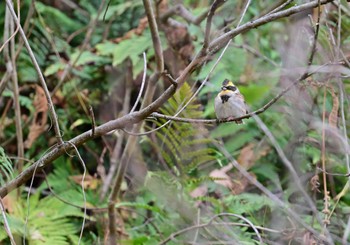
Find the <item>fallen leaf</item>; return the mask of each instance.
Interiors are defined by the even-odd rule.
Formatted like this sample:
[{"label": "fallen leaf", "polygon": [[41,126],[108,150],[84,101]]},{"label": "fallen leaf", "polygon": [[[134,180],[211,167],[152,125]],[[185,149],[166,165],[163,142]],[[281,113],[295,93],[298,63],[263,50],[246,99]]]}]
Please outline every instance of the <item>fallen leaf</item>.
[{"label": "fallen leaf", "polygon": [[[233,179],[231,188],[231,192],[235,195],[237,195],[245,191],[250,182],[249,181],[248,179],[243,176],[243,175],[239,173],[235,173],[233,177],[231,178]],[[255,179],[256,179],[256,175],[250,172],[249,171],[250,176]]]},{"label": "fallen leaf", "polygon": [[203,185],[199,186],[193,190],[190,194],[191,197],[196,198],[206,196],[208,192],[208,189],[206,185]]},{"label": "fallen leaf", "polygon": [[215,183],[226,187],[231,189],[232,188],[232,184],[231,177],[225,172],[227,172],[232,169],[232,165],[230,164],[220,169],[216,169],[211,172],[210,172],[209,176],[214,179],[214,181]]},{"label": "fallen leaf", "polygon": [[332,109],[329,115],[329,123],[331,127],[336,128],[337,128],[338,113],[339,107],[339,101],[338,97],[335,92],[333,88],[332,87],[328,87],[329,90],[332,96],[332,100],[333,106],[332,104]]},{"label": "fallen leaf", "polygon": [[118,43],[124,40],[130,39],[133,35],[134,34],[140,36],[148,25],[148,21],[147,17],[145,17],[140,19],[138,27],[135,28],[131,30],[124,34],[124,36],[116,38],[114,41],[116,43]]},{"label": "fallen leaf", "polygon": [[268,146],[264,146],[257,148],[256,143],[250,143],[243,147],[237,159],[237,162],[246,169],[250,169],[256,162],[259,159],[264,156],[268,153],[270,149]]},{"label": "fallen leaf", "polygon": [[14,212],[14,205],[16,202],[12,196],[8,195],[3,198],[2,197],[2,201],[5,211],[6,209],[8,213],[11,214]]},{"label": "fallen leaf", "polygon": [[24,141],[24,145],[26,149],[30,148],[35,140],[46,130],[48,105],[45,95],[44,91],[40,86],[36,85],[35,88],[35,92],[36,92],[33,104],[35,109],[34,119],[33,120],[31,125],[29,129],[29,134],[25,142]]},{"label": "fallen leaf", "polygon": [[[99,180],[96,178],[90,175],[86,175],[84,179],[83,185],[84,189],[88,189],[95,190],[97,187],[99,183]],[[70,176],[70,179],[77,184],[81,185],[82,180],[83,176],[84,175],[77,175],[73,176]]]}]

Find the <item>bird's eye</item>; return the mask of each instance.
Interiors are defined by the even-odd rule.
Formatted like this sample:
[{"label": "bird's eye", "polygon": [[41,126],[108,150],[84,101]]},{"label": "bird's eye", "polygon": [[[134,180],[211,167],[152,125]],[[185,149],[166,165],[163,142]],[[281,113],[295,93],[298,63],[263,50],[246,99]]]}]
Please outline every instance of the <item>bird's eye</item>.
[{"label": "bird's eye", "polygon": [[227,86],[227,89],[232,91],[236,91],[238,89],[234,86]]}]

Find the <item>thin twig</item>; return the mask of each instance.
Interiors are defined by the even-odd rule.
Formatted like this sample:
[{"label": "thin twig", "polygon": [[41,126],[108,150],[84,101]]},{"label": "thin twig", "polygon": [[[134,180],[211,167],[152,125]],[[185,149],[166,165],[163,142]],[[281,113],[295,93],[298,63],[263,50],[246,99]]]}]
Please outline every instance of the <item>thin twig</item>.
[{"label": "thin twig", "polygon": [[[195,229],[196,230],[201,229],[199,228],[204,228],[208,226],[215,225],[217,225],[217,223],[214,223],[214,220],[219,217],[226,216],[231,216],[236,217],[243,220],[253,229],[257,236],[261,245],[263,242],[257,227],[250,222],[252,221],[250,221],[244,217],[243,216],[231,213],[221,213],[216,215],[215,215],[212,217],[210,219],[207,223],[195,225],[193,226],[187,227],[174,233],[173,233],[167,238],[158,244],[160,245],[164,245],[175,238],[176,237],[184,233]],[[227,223],[235,225],[237,223]]]},{"label": "thin twig", "polygon": [[[230,44],[231,43],[231,39],[226,45],[216,61],[215,62],[213,66],[211,68],[209,72],[206,77],[196,91],[192,95],[182,108],[181,108],[175,113],[174,117],[177,118],[178,115],[193,101],[209,79],[209,78],[219,63]],[[123,131],[129,134],[134,136],[138,136],[147,135],[159,130],[169,124],[172,120],[171,119],[169,120],[158,127],[149,131],[141,133],[130,132],[125,129],[123,129]],[[157,113],[156,113],[154,114],[159,114]]]},{"label": "thin twig", "polygon": [[[227,41],[233,38],[239,34],[243,33],[254,28],[256,28],[262,25],[281,18],[284,17],[289,16],[302,11],[314,8],[318,6],[318,0],[303,4],[272,14],[267,15],[238,27],[222,35],[211,42],[208,47],[209,53],[215,53],[225,45]],[[320,0],[320,5],[335,1],[333,0]]]},{"label": "thin twig", "polygon": [[96,123],[94,114],[92,106],[90,106],[89,109],[89,114],[91,119],[91,123],[92,127],[91,136],[94,137],[95,133]]},{"label": "thin twig", "polygon": [[[24,152],[23,135],[22,131],[21,112],[19,94],[18,77],[16,63],[15,38],[11,38],[10,45],[10,49],[12,68],[12,81],[14,98],[15,118],[16,131],[17,145],[17,154],[20,159],[24,157]],[[17,30],[18,32],[18,26],[15,32],[14,29],[14,21],[10,18],[7,19],[10,21],[10,33],[16,34]],[[19,172],[22,172],[23,166],[23,162],[22,160],[18,160],[17,168]],[[8,8],[5,10],[8,11]]]},{"label": "thin twig", "polygon": [[51,99],[49,91],[47,87],[45,79],[41,71],[37,61],[33,52],[31,48],[24,32],[12,6],[11,0],[6,0],[6,3],[15,22],[19,29],[20,34],[28,51],[28,53],[38,74],[39,80],[44,91],[46,99],[47,99],[49,105],[51,117],[52,117],[53,125],[55,133],[58,142],[58,146],[63,144],[63,142],[59,126],[57,115],[54,108],[53,103]]},{"label": "thin twig", "polygon": [[0,82],[0,96],[1,96],[6,87],[8,79],[9,80],[11,76],[11,74],[7,71],[6,71],[3,76]]},{"label": "thin twig", "polygon": [[324,196],[324,208],[322,211],[325,215],[323,227],[322,232],[323,233],[329,223],[329,221],[328,216],[330,212],[329,207],[329,198],[327,186],[327,182],[326,173],[324,172],[326,169],[326,159],[325,153],[326,149],[325,140],[325,130],[326,110],[326,106],[325,108],[326,102],[326,87],[324,87],[323,101],[322,124],[322,139],[321,154],[321,158],[323,174],[323,178]]},{"label": "thin twig", "polygon": [[162,73],[164,69],[164,63],[163,52],[161,42],[159,35],[158,28],[154,14],[151,1],[149,0],[143,0],[143,3],[147,17],[149,23],[151,34],[153,46],[155,52],[156,66],[156,71],[160,73]]},{"label": "thin twig", "polygon": [[254,116],[254,118],[261,129],[269,139],[272,144],[276,150],[278,154],[278,155],[284,164],[288,169],[294,182],[293,182],[298,188],[300,192],[301,192],[309,206],[318,220],[320,224],[322,223],[319,217],[318,216],[318,212],[312,200],[304,188],[297,173],[294,168],[293,165],[287,157],[270,130],[267,127],[261,120],[258,116]]},{"label": "thin twig", "polygon": [[[16,30],[13,32],[11,32],[11,36],[10,37],[6,37],[4,36],[5,41],[4,42],[0,48],[0,53],[10,41],[13,40],[19,29],[19,27],[17,24]],[[20,2],[21,1],[17,0],[17,15],[20,20]],[[8,9],[4,10],[7,11],[7,10]]]},{"label": "thin twig", "polygon": [[[123,142],[125,138],[125,134],[121,131],[118,135],[117,137],[117,141],[115,144],[114,148],[110,157],[110,167],[106,178],[104,179],[100,194],[100,199],[104,199],[109,188],[111,187],[113,179],[118,166],[118,161],[120,158],[121,153],[123,148],[122,147]],[[130,103],[131,83],[128,78],[125,81],[125,94],[122,112],[126,114],[129,109]],[[130,80],[132,75],[128,73],[130,77]]]},{"label": "thin twig", "polygon": [[172,16],[175,15],[177,15],[181,17],[186,21],[195,25],[198,25],[204,20],[208,13],[208,10],[204,11],[203,13],[196,17],[192,15],[192,13],[181,4],[177,4],[160,16],[160,21],[164,23],[165,22]]},{"label": "thin twig", "polygon": [[243,49],[251,53],[255,56],[260,58],[270,63],[274,66],[277,67],[281,67],[276,62],[269,58],[265,55],[261,53],[257,50],[252,47],[249,46],[245,44],[240,45],[236,44],[232,44],[234,47]]},{"label": "thin twig", "polygon": [[[30,184],[28,189],[29,189],[27,194],[26,203],[27,210],[24,223],[23,242],[24,245],[26,244],[26,239],[28,222],[29,218],[30,210],[30,198],[31,190],[33,185],[36,172],[40,165],[40,162],[41,158],[33,164],[30,166],[33,167],[33,171],[29,177],[28,175],[28,180],[31,176]],[[44,156],[46,152],[50,151],[51,148],[57,149],[59,149],[54,146],[52,146],[44,152]],[[60,148],[61,149],[65,150],[66,149]],[[24,171],[22,173],[26,171],[24,169]]]},{"label": "thin twig", "polygon": [[317,170],[326,174],[327,175],[334,176],[349,177],[350,177],[350,173],[343,174],[339,173],[333,173],[326,171],[321,168],[317,167]]},{"label": "thin twig", "polygon": [[320,7],[321,8],[320,0],[318,1],[317,12],[317,17],[316,28],[314,36],[313,43],[311,51],[311,55],[309,57],[308,66],[311,66],[313,61],[314,56],[316,52],[317,41],[318,39],[319,29],[320,23],[321,11]]},{"label": "thin twig", "polygon": [[230,162],[230,164],[234,166],[242,175],[246,179],[260,190],[289,215],[294,219],[299,222],[302,226],[317,237],[318,237],[322,240],[326,240],[325,239],[324,237],[319,237],[318,232],[311,227],[294,211],[290,208],[289,204],[284,203],[281,199],[274,194],[258,181],[256,178],[252,177],[250,173],[232,157],[230,153],[221,145],[217,143],[215,145],[224,155]]},{"label": "thin twig", "polygon": [[69,142],[68,142],[74,149],[81,164],[83,168],[84,169],[83,174],[81,181],[81,185],[83,198],[84,206],[83,211],[84,209],[84,214],[82,224],[80,233],[79,238],[78,245],[81,243],[82,238],[85,224],[86,220],[86,214],[87,216],[86,210],[87,212],[86,201],[86,196],[85,191],[84,184],[86,173],[86,165],[79,152],[77,148],[73,143]]},{"label": "thin twig", "polygon": [[100,15],[101,15],[103,8],[104,10],[105,1],[107,0],[101,0],[101,2],[95,18],[91,19],[89,25],[88,29],[87,29],[85,37],[79,53],[73,62],[69,62],[65,67],[62,76],[60,76],[60,80],[59,81],[51,93],[51,96],[55,95],[55,94],[65,81],[72,68],[75,66],[88,45],[91,39],[93,33],[95,29]]},{"label": "thin twig", "polygon": [[[221,53],[218,58],[201,84],[195,92],[185,104],[182,108],[179,109],[173,117],[176,118],[194,99],[205,85],[209,79],[212,73],[216,67],[219,63],[232,41],[232,39],[228,41],[228,42]],[[123,131],[131,135],[136,136],[141,136],[150,134],[164,127],[169,124],[172,120],[168,120],[167,122],[156,128],[146,132],[140,133],[130,132],[125,129],[123,129]],[[250,0],[248,0],[243,12],[242,13],[238,26],[239,26],[248,9],[250,2]],[[211,8],[210,12],[214,11],[215,13],[215,8],[213,11],[213,9],[214,4],[216,4],[216,9],[221,3],[214,2]],[[176,87],[177,83],[178,82],[174,81],[173,83]],[[173,78],[169,75],[169,79],[173,80]]]},{"label": "thin twig", "polygon": [[130,112],[130,113],[134,112],[141,98],[144,88],[146,80],[147,68],[147,64],[146,53],[144,52],[143,51],[144,67],[143,76],[140,90],[136,100],[133,107],[132,108]]},{"label": "thin twig", "polygon": [[247,1],[244,8],[242,13],[241,18],[240,18],[238,23],[237,26],[238,27],[240,26],[246,13],[251,2],[251,0],[247,0]]},{"label": "thin twig", "polygon": [[[155,54],[156,66],[156,70],[154,74],[150,77],[143,101],[141,105],[139,112],[144,111],[151,108],[153,104],[163,96],[162,96],[152,103],[153,96],[156,88],[156,84],[164,71],[164,63],[163,52],[158,29],[155,16],[153,11],[152,4],[150,0],[143,0],[144,7],[147,17],[151,33],[152,41]],[[114,245],[117,239],[115,219],[116,219],[116,213],[113,207],[116,200],[119,194],[122,182],[127,168],[129,163],[131,154],[135,148],[136,141],[136,137],[130,136],[128,139],[121,158],[120,161],[109,198],[108,205],[108,220],[109,234],[107,239],[108,244]],[[172,90],[171,94],[175,93],[176,85],[171,85],[167,91]],[[137,131],[141,128],[141,123],[134,125],[133,131]],[[166,99],[159,105],[161,105],[168,99]],[[130,116],[134,113],[129,113]]]},{"label": "thin twig", "polygon": [[203,45],[203,51],[204,49],[205,51],[209,44],[210,33],[211,31],[212,19],[215,13],[215,11],[227,0],[215,0],[211,6],[209,11],[208,13],[206,25],[204,38]]},{"label": "thin twig", "polygon": [[170,116],[162,114],[155,112],[150,115],[151,117],[156,118],[161,118],[165,119],[170,120],[187,123],[197,123],[204,124],[225,123],[238,121],[252,117],[252,116],[260,114],[267,110],[267,109],[275,103],[285,94],[298,83],[302,80],[298,79],[297,79],[276,96],[272,99],[269,102],[259,109],[255,111],[242,116],[230,119],[196,119],[182,118],[174,116]]},{"label": "thin twig", "polygon": [[6,214],[5,208],[1,197],[0,198],[0,206],[1,212],[3,219],[3,224],[6,232],[10,239],[11,245],[16,245],[16,243],[13,236],[11,231],[10,226],[7,219]]},{"label": "thin twig", "polygon": [[267,14],[272,14],[277,12],[279,11],[289,4],[295,0],[288,0],[276,8],[274,9],[270,12]]}]

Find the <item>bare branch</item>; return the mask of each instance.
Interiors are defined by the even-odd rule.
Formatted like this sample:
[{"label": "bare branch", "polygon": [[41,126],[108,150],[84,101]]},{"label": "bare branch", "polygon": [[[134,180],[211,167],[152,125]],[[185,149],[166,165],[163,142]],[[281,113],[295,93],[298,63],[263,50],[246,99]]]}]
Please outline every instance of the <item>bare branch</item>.
[{"label": "bare branch", "polygon": [[255,115],[261,114],[262,113],[275,103],[285,94],[293,87],[301,81],[301,80],[307,78],[305,77],[296,80],[284,89],[276,96],[272,99],[269,102],[259,109],[253,112],[247,114],[243,116],[230,119],[195,119],[181,118],[174,116],[169,116],[165,115],[155,112],[151,114],[151,117],[157,118],[161,118],[165,119],[170,120],[187,123],[195,123],[206,124],[221,123],[234,122],[249,118]]},{"label": "bare branch", "polygon": [[86,219],[87,211],[86,200],[86,196],[84,187],[84,183],[87,170],[86,169],[86,165],[79,152],[76,146],[73,144],[69,142],[68,142],[74,149],[81,164],[84,170],[83,175],[81,179],[81,183],[82,193],[83,197],[84,207],[83,206],[84,214],[81,229],[79,237],[78,245],[81,243],[83,233]]},{"label": "bare branch", "polygon": [[212,19],[218,7],[219,7],[227,0],[215,0],[211,6],[210,10],[209,10],[207,19],[205,33],[203,45],[203,49],[206,50],[207,46],[208,48],[210,33],[211,31]]},{"label": "bare branch", "polygon": [[160,16],[160,21],[163,22],[167,21],[171,16],[176,15],[180,16],[181,17],[185,20],[190,23],[193,23],[194,25],[198,25],[204,20],[208,13],[208,11],[203,12],[203,13],[196,17],[192,15],[192,13],[188,10],[181,4],[178,4],[176,5]]},{"label": "bare branch", "polygon": [[[19,158],[18,163],[18,172],[22,172],[23,165],[23,161],[20,159],[24,157],[24,151],[23,134],[22,130],[21,111],[19,96],[18,76],[17,71],[16,62],[15,39],[11,37],[10,45],[10,49],[12,68],[12,81],[14,98],[15,112],[16,135],[17,141],[17,154]],[[10,21],[10,34],[15,35],[18,30],[18,26],[14,32],[14,21],[10,18],[8,18],[8,21]],[[8,11],[8,8],[5,10]]]},{"label": "bare branch", "polygon": [[155,56],[157,67],[157,71],[158,73],[162,73],[164,69],[164,63],[163,52],[159,35],[158,28],[153,10],[151,1],[149,0],[143,0],[143,2],[148,20],[150,27],[151,34],[153,45],[155,52]]},{"label": "bare branch", "polygon": [[[210,53],[215,53],[225,45],[227,41],[242,33],[270,22],[281,18],[289,16],[302,11],[314,8],[318,6],[318,0],[308,3],[304,4],[289,8],[289,9],[285,10],[272,14],[264,16],[256,20],[249,22],[230,31],[217,38],[210,43],[208,48]],[[335,0],[321,0],[320,3],[322,5],[333,1]]]}]

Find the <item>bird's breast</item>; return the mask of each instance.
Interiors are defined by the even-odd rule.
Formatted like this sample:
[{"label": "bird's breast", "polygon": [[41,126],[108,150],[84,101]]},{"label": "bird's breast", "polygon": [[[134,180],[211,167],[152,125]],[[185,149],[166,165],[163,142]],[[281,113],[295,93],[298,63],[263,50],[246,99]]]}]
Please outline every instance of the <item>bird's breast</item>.
[{"label": "bird's breast", "polygon": [[229,95],[224,95],[226,94],[220,96],[220,97],[222,101],[222,103],[223,103],[227,102],[230,97]]}]

